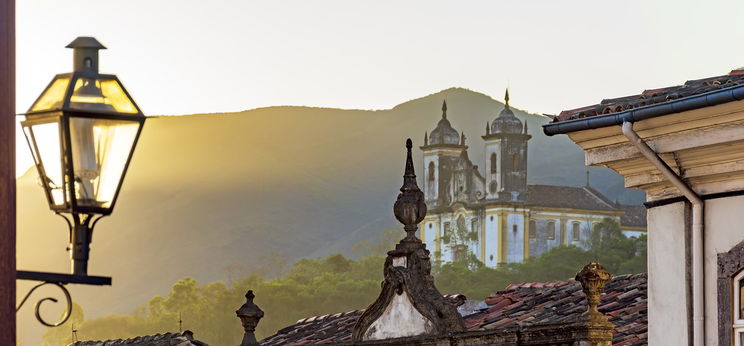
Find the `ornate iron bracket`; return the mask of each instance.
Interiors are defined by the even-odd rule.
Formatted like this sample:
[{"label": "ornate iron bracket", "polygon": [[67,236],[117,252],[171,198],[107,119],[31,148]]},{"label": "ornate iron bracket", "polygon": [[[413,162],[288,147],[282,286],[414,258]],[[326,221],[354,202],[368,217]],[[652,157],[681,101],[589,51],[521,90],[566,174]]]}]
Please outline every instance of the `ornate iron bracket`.
[{"label": "ornate iron bracket", "polygon": [[41,306],[44,302],[49,301],[57,304],[58,299],[51,297],[45,297],[39,300],[35,305],[35,316],[38,321],[45,326],[50,327],[56,327],[65,323],[70,317],[72,310],[72,299],[70,294],[65,285],[70,284],[101,285],[111,285],[111,277],[104,277],[41,272],[27,271],[17,271],[17,280],[42,281],[40,283],[31,288],[21,301],[16,310],[17,313],[23,306],[35,290],[45,285],[53,285],[59,288],[63,292],[66,302],[66,309],[61,319],[54,323],[50,323],[43,319],[40,312]]}]

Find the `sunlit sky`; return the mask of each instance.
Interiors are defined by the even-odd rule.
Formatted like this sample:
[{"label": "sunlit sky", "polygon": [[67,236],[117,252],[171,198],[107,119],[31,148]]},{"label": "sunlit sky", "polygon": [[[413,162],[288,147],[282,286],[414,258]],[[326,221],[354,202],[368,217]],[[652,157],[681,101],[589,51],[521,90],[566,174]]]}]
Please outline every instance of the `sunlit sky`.
[{"label": "sunlit sky", "polygon": [[[505,87],[510,86],[513,105],[537,113],[556,113],[566,109],[596,103],[603,98],[637,93],[645,89],[682,83],[686,80],[722,74],[744,65],[744,1],[540,1],[518,0],[457,1],[317,0],[312,1],[142,0],[114,1],[71,0],[17,0],[17,112],[25,112],[55,74],[71,71],[72,53],[63,47],[77,36],[96,36],[108,49],[101,54],[101,72],[117,74],[148,116],[235,111],[275,105],[298,105],[383,110],[405,101],[457,85],[501,98]],[[22,173],[33,163],[19,131],[17,170]]]}]

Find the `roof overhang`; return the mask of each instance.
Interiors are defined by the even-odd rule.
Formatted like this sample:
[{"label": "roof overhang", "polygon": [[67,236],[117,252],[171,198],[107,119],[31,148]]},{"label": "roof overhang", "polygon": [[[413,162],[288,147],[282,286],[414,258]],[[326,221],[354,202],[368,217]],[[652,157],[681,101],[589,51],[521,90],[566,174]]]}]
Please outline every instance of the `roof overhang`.
[{"label": "roof overhang", "polygon": [[[585,164],[608,167],[624,176],[626,188],[646,190],[648,201],[657,201],[680,196],[679,191],[663,178],[661,173],[645,159],[634,145],[622,134],[620,125],[625,121],[633,122],[635,131],[656,153],[700,195],[744,190],[744,100],[744,86],[737,86],[691,97],[672,102],[640,108],[615,114],[549,124],[544,127],[546,134],[564,133],[585,150]],[[563,123],[563,127],[555,127]]]}]

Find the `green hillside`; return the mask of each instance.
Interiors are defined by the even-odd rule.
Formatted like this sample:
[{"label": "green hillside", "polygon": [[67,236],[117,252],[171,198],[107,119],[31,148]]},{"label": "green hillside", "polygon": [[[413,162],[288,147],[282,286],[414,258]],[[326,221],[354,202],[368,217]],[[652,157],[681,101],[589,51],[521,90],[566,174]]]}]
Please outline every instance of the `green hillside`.
[{"label": "green hillside", "polygon": [[[202,281],[228,279],[232,274],[258,271],[271,274],[281,261],[340,252],[349,253],[354,243],[377,237],[384,228],[397,227],[390,210],[402,181],[405,138],[412,137],[416,146],[423,144],[424,131],[431,131],[439,120],[442,99],[448,100],[448,117],[456,129],[465,131],[470,147],[470,156],[476,164],[483,165],[482,139],[486,125],[504,106],[488,96],[458,87],[400,104],[389,110],[345,110],[303,107],[272,107],[232,113],[163,117],[148,119],[114,214],[99,223],[94,234],[89,273],[113,276],[113,287],[71,287],[71,292],[90,318],[113,312],[129,312],[152,296],[167,293],[174,282],[188,275]],[[18,179],[18,268],[32,270],[69,271],[69,260],[65,248],[68,238],[65,222],[48,211],[34,170]],[[517,117],[527,121],[532,138],[529,149],[529,183],[577,185],[584,184],[583,152],[564,136],[545,137],[540,128],[548,119],[515,110]],[[622,178],[607,169],[592,168],[592,186],[627,203],[642,201],[642,194],[622,189]],[[33,307],[26,307],[19,313],[22,337],[37,326],[32,321]],[[512,94],[512,104],[519,106],[519,94]],[[20,283],[18,293],[24,293],[26,283]],[[419,171],[421,155],[418,150],[416,158]]]}]

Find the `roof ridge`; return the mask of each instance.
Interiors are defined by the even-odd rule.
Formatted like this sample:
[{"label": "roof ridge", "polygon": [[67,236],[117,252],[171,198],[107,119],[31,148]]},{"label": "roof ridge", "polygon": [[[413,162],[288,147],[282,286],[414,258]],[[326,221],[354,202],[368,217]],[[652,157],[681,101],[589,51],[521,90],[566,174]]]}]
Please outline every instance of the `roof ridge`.
[{"label": "roof ridge", "polygon": [[606,205],[613,209],[618,209],[614,202],[611,201],[607,199],[607,197],[602,194],[602,193],[590,186],[582,186],[581,188],[586,191]]}]

